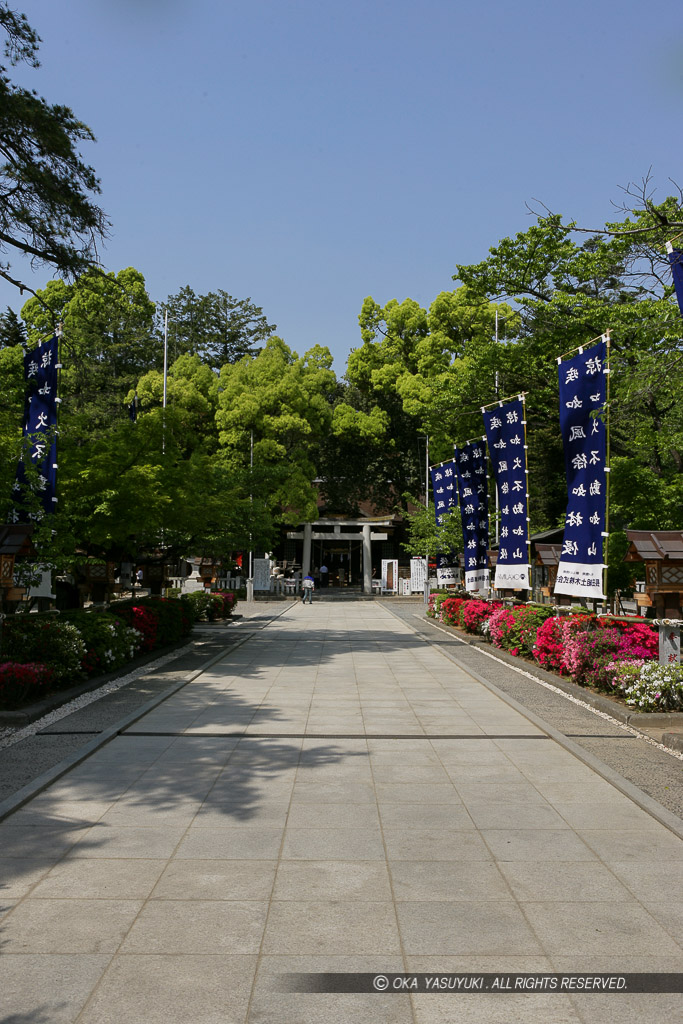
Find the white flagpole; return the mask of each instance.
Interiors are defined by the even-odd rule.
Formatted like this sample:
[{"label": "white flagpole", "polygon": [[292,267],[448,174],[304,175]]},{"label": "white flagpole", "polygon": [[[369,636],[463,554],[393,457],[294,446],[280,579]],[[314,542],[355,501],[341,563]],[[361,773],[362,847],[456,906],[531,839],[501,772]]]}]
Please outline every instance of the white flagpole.
[{"label": "white flagpole", "polygon": [[163,398],[162,407],[164,411],[162,415],[163,416],[162,433],[162,454],[165,454],[165,411],[167,404],[167,373],[168,333],[168,312],[166,309],[165,314],[164,339],[164,357],[163,380]]},{"label": "white flagpole", "polygon": [[165,314],[164,341],[164,364],[163,387],[163,407],[165,410],[167,403],[167,368],[168,338],[168,312],[166,309]]}]

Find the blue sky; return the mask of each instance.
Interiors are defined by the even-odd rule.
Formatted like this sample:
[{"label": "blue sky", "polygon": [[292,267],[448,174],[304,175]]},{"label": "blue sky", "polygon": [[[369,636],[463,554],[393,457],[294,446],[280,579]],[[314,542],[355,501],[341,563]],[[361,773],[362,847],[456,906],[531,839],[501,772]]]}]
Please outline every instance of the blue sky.
[{"label": "blue sky", "polygon": [[[592,228],[610,218],[622,187],[652,171],[660,199],[669,193],[669,176],[682,184],[681,115],[683,108],[683,6],[679,0],[575,0],[569,5],[546,0],[420,0],[345,0],[344,4],[322,0],[68,0],[12,0],[42,36],[40,70],[14,69],[10,74],[51,101],[69,105],[99,139],[83,151],[102,179],[101,203],[114,225],[102,258],[108,271],[133,265],[144,273],[151,297],[159,301],[189,283],[199,294],[220,288],[258,303],[290,346],[301,353],[317,343],[329,346],[340,374],[350,349],[360,344],[357,316],[368,293],[381,303],[410,296],[425,305],[451,287],[456,263],[478,262],[500,238],[524,229],[531,223],[525,204],[534,198]],[[53,275],[45,267],[34,275],[16,259],[14,268],[39,287]],[[22,306],[17,290],[1,283],[0,308]]]}]

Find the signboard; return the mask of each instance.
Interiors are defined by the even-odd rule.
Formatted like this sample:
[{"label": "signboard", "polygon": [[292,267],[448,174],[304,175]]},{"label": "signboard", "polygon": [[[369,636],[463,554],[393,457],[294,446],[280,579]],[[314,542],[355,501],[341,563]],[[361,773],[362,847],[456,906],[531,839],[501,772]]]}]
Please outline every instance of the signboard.
[{"label": "signboard", "polygon": [[411,573],[410,584],[411,592],[423,592],[427,573],[427,566],[424,558],[418,556],[411,558]]},{"label": "signboard", "polygon": [[253,558],[253,587],[254,591],[270,591],[270,586],[271,564],[270,559],[264,558]]},{"label": "signboard", "polygon": [[664,622],[660,622],[659,629],[659,665],[678,665],[680,662],[680,647],[681,643],[680,630],[680,625],[668,625]]},{"label": "signboard", "polygon": [[399,581],[400,585],[400,592],[402,596],[410,596],[411,590],[411,582],[409,578],[404,578]]},{"label": "signboard", "polygon": [[397,592],[398,586],[398,560],[394,559],[382,559],[382,571],[381,588],[382,592],[388,592],[393,593]]}]

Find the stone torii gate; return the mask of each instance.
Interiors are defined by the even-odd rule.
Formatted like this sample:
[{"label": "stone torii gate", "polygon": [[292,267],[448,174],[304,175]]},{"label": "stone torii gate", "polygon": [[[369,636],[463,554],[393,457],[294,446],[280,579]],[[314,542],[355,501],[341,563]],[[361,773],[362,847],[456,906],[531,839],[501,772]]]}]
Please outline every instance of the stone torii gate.
[{"label": "stone torii gate", "polygon": [[389,527],[393,525],[391,518],[377,519],[346,519],[341,522],[337,519],[327,519],[323,518],[313,523],[306,523],[301,531],[287,532],[287,540],[303,540],[302,575],[308,575],[311,570],[311,560],[312,542],[316,540],[333,542],[357,540],[362,540],[363,593],[370,594],[372,590],[372,560],[371,547],[372,541],[383,541],[388,539],[387,532],[377,532],[374,527]]}]

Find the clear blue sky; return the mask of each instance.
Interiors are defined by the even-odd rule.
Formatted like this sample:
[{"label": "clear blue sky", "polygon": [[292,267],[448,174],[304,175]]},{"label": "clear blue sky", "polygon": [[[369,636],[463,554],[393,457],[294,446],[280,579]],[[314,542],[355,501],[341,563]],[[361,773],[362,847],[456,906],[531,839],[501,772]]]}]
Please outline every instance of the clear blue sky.
[{"label": "clear blue sky", "polygon": [[[220,288],[258,303],[290,346],[301,353],[317,342],[331,347],[340,374],[350,348],[360,344],[357,317],[366,294],[381,302],[409,296],[427,306],[440,291],[452,288],[455,264],[479,261],[498,239],[530,225],[524,202],[536,199],[592,228],[611,218],[621,187],[653,170],[659,198],[665,198],[669,176],[682,184],[681,123],[683,108],[683,3],[679,0],[574,0],[570,2],[496,0],[247,0],[12,0],[43,38],[39,71],[14,69],[11,74],[53,102],[68,104],[93,129],[99,141],[83,151],[102,179],[101,204],[113,222],[112,236],[101,256],[108,271],[133,265],[144,273],[152,299],[159,300],[189,283],[199,294]],[[0,284],[0,308],[22,306],[15,288]],[[40,287],[52,276],[47,268],[33,276],[17,259],[14,267]]]}]

